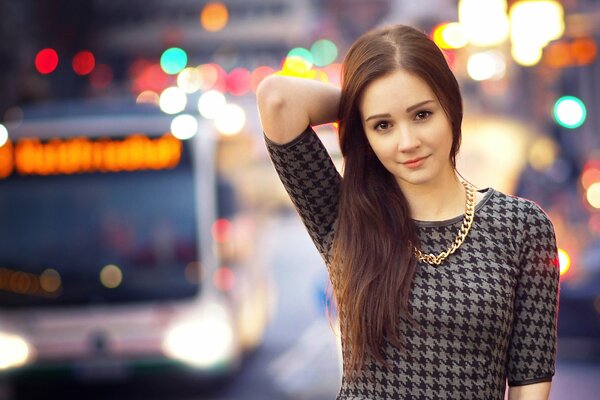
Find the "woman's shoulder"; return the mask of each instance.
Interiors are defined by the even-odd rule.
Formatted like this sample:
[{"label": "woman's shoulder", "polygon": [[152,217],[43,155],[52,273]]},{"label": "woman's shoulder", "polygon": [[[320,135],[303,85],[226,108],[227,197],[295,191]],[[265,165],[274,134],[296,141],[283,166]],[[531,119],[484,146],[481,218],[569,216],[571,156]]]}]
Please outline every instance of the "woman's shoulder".
[{"label": "woman's shoulder", "polygon": [[534,222],[532,221],[550,222],[549,216],[540,204],[534,200],[511,194],[506,193],[497,189],[489,188],[493,191],[492,200],[492,206],[493,212],[505,217],[514,216],[517,220]]}]

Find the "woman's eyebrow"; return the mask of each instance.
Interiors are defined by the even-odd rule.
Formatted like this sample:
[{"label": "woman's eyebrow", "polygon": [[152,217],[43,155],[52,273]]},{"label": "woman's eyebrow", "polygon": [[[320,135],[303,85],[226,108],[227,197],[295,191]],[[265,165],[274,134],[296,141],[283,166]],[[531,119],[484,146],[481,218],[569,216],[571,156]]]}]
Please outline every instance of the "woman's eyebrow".
[{"label": "woman's eyebrow", "polygon": [[[428,100],[422,101],[411,106],[406,109],[406,112],[409,113],[415,109],[429,103],[434,102],[433,98]],[[372,115],[365,119],[365,123],[372,119],[377,118],[384,118],[382,117],[390,118],[392,114],[386,113],[382,114],[378,114]]]},{"label": "woman's eyebrow", "polygon": [[430,100],[426,100],[415,104],[407,108],[406,111],[408,113],[417,108],[426,104],[430,102],[431,102],[435,101],[431,99]]}]

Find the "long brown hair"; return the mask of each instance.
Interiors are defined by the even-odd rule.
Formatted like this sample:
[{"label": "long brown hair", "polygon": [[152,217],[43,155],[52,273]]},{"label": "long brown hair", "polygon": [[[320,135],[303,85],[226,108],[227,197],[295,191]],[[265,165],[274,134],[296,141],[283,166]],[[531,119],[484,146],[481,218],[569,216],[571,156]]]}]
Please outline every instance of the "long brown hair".
[{"label": "long brown hair", "polygon": [[339,310],[344,345],[345,377],[353,377],[363,368],[367,356],[371,356],[388,366],[382,351],[387,336],[400,349],[403,342],[399,329],[402,316],[410,323],[414,322],[409,314],[409,298],[417,264],[411,247],[420,245],[407,201],[392,175],[380,162],[368,143],[360,118],[359,105],[360,97],[368,84],[374,80],[398,69],[402,69],[424,80],[435,93],[451,123],[453,140],[449,157],[453,167],[460,144],[462,116],[462,102],[458,84],[441,51],[425,34],[413,28],[401,25],[394,25],[369,31],[357,39],[346,54],[342,68],[342,88],[339,109],[339,142],[344,161],[343,178],[340,191],[339,213],[333,246],[332,279]]}]

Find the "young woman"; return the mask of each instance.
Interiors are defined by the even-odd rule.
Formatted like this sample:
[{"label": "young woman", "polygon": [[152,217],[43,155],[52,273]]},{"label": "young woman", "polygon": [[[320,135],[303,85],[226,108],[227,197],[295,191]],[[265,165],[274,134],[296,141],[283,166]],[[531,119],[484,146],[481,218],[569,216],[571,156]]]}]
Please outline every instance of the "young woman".
[{"label": "young woman", "polygon": [[[504,399],[508,383],[508,399],[547,399],[555,366],[556,332],[559,273],[555,236],[552,223],[542,209],[532,201],[504,194],[490,187],[478,190],[458,176],[455,161],[461,138],[462,102],[458,85],[440,50],[426,35],[408,26],[396,25],[367,32],[352,45],[343,62],[341,91],[328,84],[277,75],[264,79],[256,95],[267,147],[275,168],[327,266],[339,308],[344,367],[339,399]],[[339,142],[345,163],[341,178],[312,126],[339,121]]]}]

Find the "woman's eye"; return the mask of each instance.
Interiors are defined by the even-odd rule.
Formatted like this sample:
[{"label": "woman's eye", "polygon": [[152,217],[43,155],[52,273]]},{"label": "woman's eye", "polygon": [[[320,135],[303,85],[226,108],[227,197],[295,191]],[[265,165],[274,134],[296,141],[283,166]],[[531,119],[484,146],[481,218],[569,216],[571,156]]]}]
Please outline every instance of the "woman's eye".
[{"label": "woman's eye", "polygon": [[423,120],[429,118],[429,117],[432,113],[429,111],[420,111],[415,115],[415,119],[419,120]]},{"label": "woman's eye", "polygon": [[388,129],[390,125],[389,122],[382,121],[382,122],[377,123],[374,128],[376,130],[384,130]]}]

